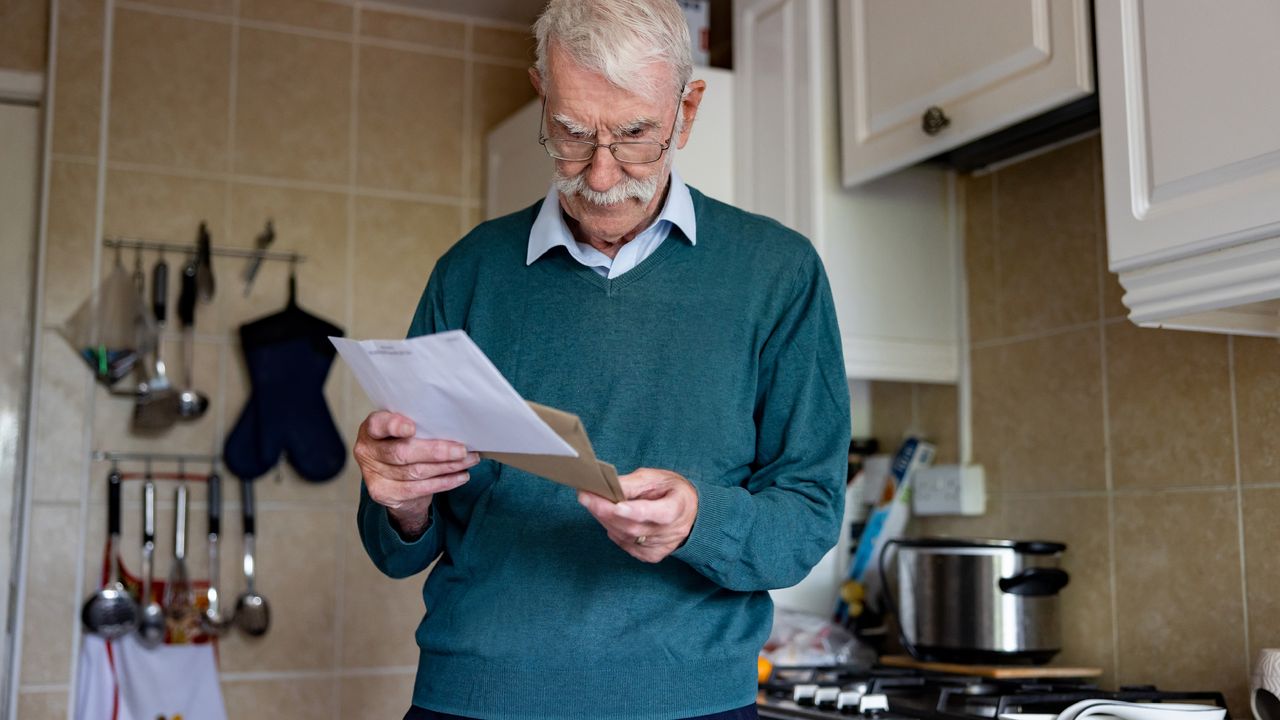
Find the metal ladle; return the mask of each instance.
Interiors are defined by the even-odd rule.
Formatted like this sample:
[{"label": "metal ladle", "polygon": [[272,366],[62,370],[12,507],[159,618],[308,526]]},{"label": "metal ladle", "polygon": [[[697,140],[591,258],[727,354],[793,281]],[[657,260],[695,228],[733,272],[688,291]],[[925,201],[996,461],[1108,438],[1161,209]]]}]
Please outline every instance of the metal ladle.
[{"label": "metal ladle", "polygon": [[82,609],[81,618],[84,625],[89,632],[108,640],[116,639],[133,631],[139,624],[139,607],[119,579],[120,508],[122,476],[114,467],[109,474],[108,515],[109,547],[108,552],[109,580],[101,589],[87,600]]},{"label": "metal ladle", "polygon": [[181,280],[181,288],[178,303],[178,311],[181,327],[181,339],[183,358],[184,384],[177,397],[178,415],[185,420],[194,420],[204,415],[209,405],[208,397],[194,388],[193,379],[194,351],[193,332],[197,294],[197,277],[198,269],[196,260],[193,256],[184,268]]},{"label": "metal ladle", "polygon": [[230,612],[224,612],[219,592],[220,576],[219,542],[221,505],[221,481],[216,471],[211,471],[207,479],[208,524],[209,584],[206,592],[207,606],[200,619],[202,629],[208,634],[221,635],[232,622],[234,617]]},{"label": "metal ladle", "polygon": [[242,508],[244,539],[244,554],[243,567],[246,580],[246,590],[237,598],[235,617],[236,624],[242,631],[251,636],[262,636],[267,632],[270,622],[270,610],[266,598],[255,591],[255,518],[252,480],[244,479],[241,484],[242,490]]},{"label": "metal ladle", "polygon": [[153,592],[155,541],[155,515],[156,511],[155,486],[149,474],[143,489],[143,574],[142,599],[143,605],[138,631],[140,642],[147,647],[156,647],[163,642],[166,631],[166,622],[161,604],[155,599]]}]

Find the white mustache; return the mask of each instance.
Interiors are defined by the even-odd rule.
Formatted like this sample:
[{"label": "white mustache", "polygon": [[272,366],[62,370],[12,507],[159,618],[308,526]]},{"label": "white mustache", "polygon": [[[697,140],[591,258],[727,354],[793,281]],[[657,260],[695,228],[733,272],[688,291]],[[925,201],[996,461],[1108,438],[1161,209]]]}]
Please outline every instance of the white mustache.
[{"label": "white mustache", "polygon": [[629,199],[639,200],[642,204],[646,204],[652,200],[658,189],[659,177],[655,175],[642,179],[626,176],[615,185],[604,191],[595,191],[588,186],[584,177],[585,171],[573,176],[563,176],[557,170],[554,181],[557,190],[564,196],[578,195],[593,205],[608,206],[619,204]]}]

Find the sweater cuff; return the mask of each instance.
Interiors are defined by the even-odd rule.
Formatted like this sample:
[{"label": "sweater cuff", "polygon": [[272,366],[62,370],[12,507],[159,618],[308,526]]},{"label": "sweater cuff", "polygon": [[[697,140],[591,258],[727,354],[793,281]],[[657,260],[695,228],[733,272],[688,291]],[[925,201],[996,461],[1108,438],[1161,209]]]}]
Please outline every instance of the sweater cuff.
[{"label": "sweater cuff", "polygon": [[735,562],[740,554],[748,523],[743,522],[750,510],[743,505],[750,502],[749,494],[744,488],[694,483],[698,496],[698,510],[693,527],[684,544],[673,552],[672,556],[686,563],[704,575],[717,570]]}]

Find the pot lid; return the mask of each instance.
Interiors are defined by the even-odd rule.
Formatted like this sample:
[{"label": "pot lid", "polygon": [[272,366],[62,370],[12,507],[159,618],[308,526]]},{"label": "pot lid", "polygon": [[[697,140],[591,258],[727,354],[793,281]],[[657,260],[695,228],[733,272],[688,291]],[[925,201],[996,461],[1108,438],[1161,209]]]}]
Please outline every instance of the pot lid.
[{"label": "pot lid", "polygon": [[945,549],[979,548],[1002,549],[1010,549],[1020,554],[1037,555],[1052,555],[1062,553],[1067,548],[1064,543],[1050,541],[971,538],[924,537],[899,539],[892,541],[902,547]]}]

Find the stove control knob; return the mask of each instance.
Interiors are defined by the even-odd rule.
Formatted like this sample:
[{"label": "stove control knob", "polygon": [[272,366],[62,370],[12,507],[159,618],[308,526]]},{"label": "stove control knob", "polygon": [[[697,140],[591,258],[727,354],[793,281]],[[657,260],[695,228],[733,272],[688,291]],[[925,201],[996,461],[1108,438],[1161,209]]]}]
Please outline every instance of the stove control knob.
[{"label": "stove control knob", "polygon": [[796,684],[793,689],[793,701],[799,704],[813,704],[819,686],[815,684]]},{"label": "stove control knob", "polygon": [[839,695],[841,691],[839,687],[835,686],[825,686],[817,689],[814,698],[815,705],[820,706],[835,706]]},{"label": "stove control knob", "polygon": [[860,712],[860,701],[864,694],[864,691],[854,690],[847,690],[839,693],[836,702],[836,709],[845,712]]},{"label": "stove control knob", "polygon": [[876,712],[887,711],[889,707],[887,696],[886,694],[865,694],[859,701],[859,713],[868,714]]}]

